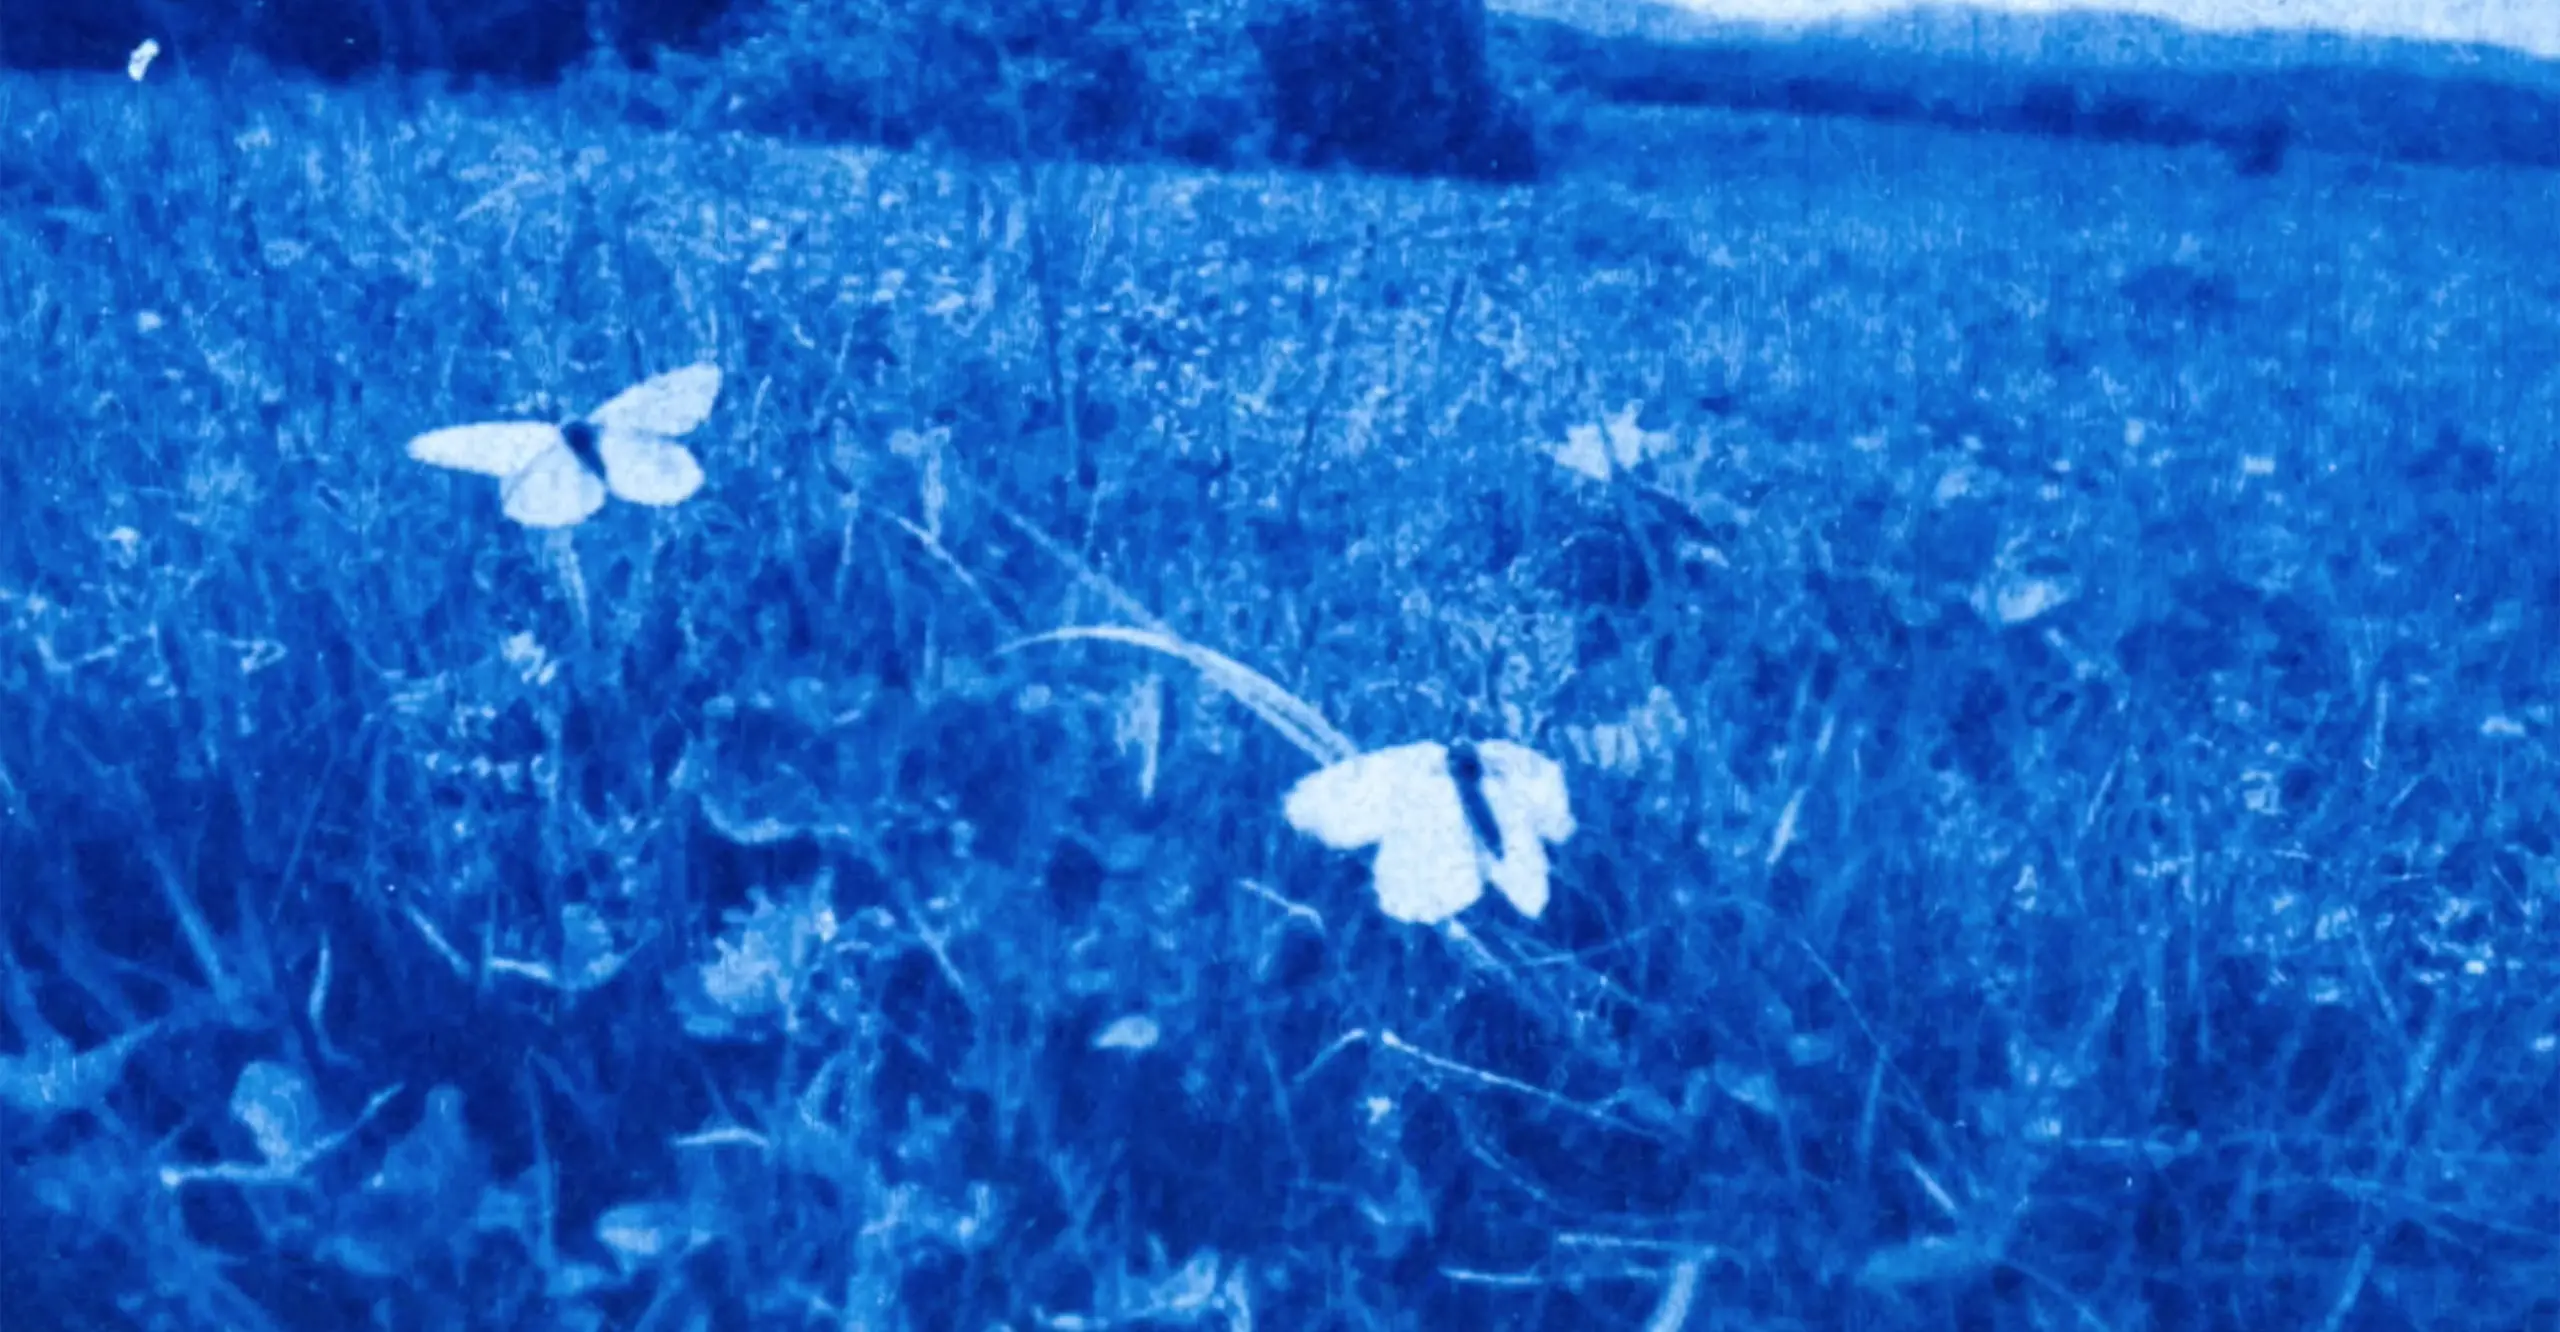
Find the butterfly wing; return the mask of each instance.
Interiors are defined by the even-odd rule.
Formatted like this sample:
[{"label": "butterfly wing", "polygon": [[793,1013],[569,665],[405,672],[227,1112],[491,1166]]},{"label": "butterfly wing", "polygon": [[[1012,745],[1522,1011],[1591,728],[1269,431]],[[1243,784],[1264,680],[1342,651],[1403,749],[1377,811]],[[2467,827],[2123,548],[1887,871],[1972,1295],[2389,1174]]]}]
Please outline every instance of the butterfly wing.
[{"label": "butterfly wing", "polygon": [[1512,847],[1500,859],[1487,855],[1480,866],[1480,872],[1513,907],[1525,916],[1535,919],[1541,916],[1550,898],[1549,862],[1544,844],[1529,838]]},{"label": "butterfly wing", "polygon": [[1392,919],[1412,923],[1435,924],[1455,916],[1481,898],[1484,880],[1478,857],[1478,843],[1457,798],[1454,785],[1444,771],[1405,800],[1404,818],[1381,840],[1372,870],[1381,910]]},{"label": "butterfly wing", "polygon": [[1434,742],[1421,742],[1358,755],[1300,779],[1284,800],[1284,815],[1293,827],[1340,851],[1378,845],[1372,873],[1382,910],[1393,919],[1433,924],[1453,916],[1482,896],[1475,838],[1448,768],[1446,748]]},{"label": "butterfly wing", "polygon": [[407,443],[407,454],[416,461],[445,468],[498,477],[510,477],[520,472],[547,448],[560,443],[561,433],[555,425],[538,422],[495,422],[444,428],[417,435]]},{"label": "butterfly wing", "polygon": [[1540,917],[1549,899],[1547,844],[1569,841],[1576,830],[1562,767],[1549,757],[1508,741],[1487,741],[1475,747],[1484,769],[1480,789],[1501,836],[1500,855],[1487,848],[1483,865],[1484,875],[1524,916]]},{"label": "butterfly wing", "polygon": [[720,390],[723,375],[716,365],[705,362],[662,373],[623,391],[590,413],[586,419],[609,433],[627,431],[659,436],[679,436],[689,433],[706,419]]},{"label": "butterfly wing", "polygon": [[560,528],[578,525],[602,507],[606,498],[606,483],[578,459],[565,442],[539,454],[502,484],[503,509],[507,516],[522,525],[534,528]]},{"label": "butterfly wing", "polygon": [[637,430],[607,426],[599,432],[597,449],[607,484],[614,495],[629,502],[662,507],[678,504],[692,496],[702,485],[705,477],[693,454],[671,439]]},{"label": "butterfly wing", "polygon": [[1361,754],[1326,767],[1299,780],[1284,797],[1283,814],[1291,826],[1337,850],[1357,849],[1379,843],[1396,825],[1403,812],[1395,805],[1398,798],[1428,785],[1432,771],[1440,771],[1445,782],[1445,751],[1437,743],[1423,742]]}]

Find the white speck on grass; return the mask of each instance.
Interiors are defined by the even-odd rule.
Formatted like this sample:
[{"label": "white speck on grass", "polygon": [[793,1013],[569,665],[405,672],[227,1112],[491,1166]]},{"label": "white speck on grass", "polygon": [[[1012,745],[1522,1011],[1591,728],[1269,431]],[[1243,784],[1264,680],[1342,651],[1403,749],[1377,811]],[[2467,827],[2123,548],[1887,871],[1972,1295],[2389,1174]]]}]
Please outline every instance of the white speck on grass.
[{"label": "white speck on grass", "polygon": [[2000,625],[2011,626],[2027,623],[2073,600],[2073,591],[2055,579],[2036,577],[2010,577],[2002,580],[1984,599],[1984,607]]},{"label": "white speck on grass", "polygon": [[1153,799],[1160,767],[1164,714],[1164,681],[1160,673],[1149,671],[1125,693],[1114,717],[1113,736],[1116,748],[1124,755],[1134,755],[1139,765],[1139,790],[1142,801]]},{"label": "white speck on grass", "polygon": [[1859,1285],[1876,1290],[1894,1290],[1922,1284],[1935,1284],[1971,1277],[1998,1260],[1998,1255],[1988,1246],[1964,1236],[1930,1236],[1904,1244],[1877,1249],[1862,1265],[1856,1278]]},{"label": "white speck on grass", "polygon": [[557,675],[557,663],[550,658],[537,639],[529,632],[518,632],[507,639],[502,647],[502,658],[516,669],[521,679],[529,685],[540,687],[550,684]]},{"label": "white speck on grass", "polygon": [[1743,1069],[1729,1063],[1719,1062],[1712,1071],[1717,1089],[1730,1099],[1767,1117],[1776,1118],[1780,1116],[1779,1097],[1774,1079],[1767,1071]]},{"label": "white speck on grass", "polygon": [[1764,858],[1764,866],[1773,869],[1779,864],[1794,840],[1802,803],[1806,792],[1802,787],[1792,794],[1783,808],[1771,836],[1769,847]]},{"label": "white speck on grass", "polygon": [[278,641],[269,639],[235,640],[231,645],[240,652],[239,669],[243,675],[251,675],[281,662],[288,656],[285,647]]},{"label": "white speck on grass", "polygon": [[937,427],[924,433],[901,429],[892,432],[888,443],[892,454],[915,461],[918,469],[920,527],[927,536],[939,542],[942,532],[942,519],[948,504],[950,493],[944,470],[950,435],[948,427]]},{"label": "white speck on grass", "polygon": [[680,1206],[666,1201],[624,1203],[608,1209],[596,1221],[596,1237],[611,1253],[626,1275],[654,1264],[706,1237]]},{"label": "white speck on grass", "polygon": [[755,258],[748,263],[745,271],[752,276],[779,270],[789,249],[789,234],[776,227],[771,220],[759,217],[752,219],[749,224],[750,235],[764,238],[763,246]]},{"label": "white speck on grass", "polygon": [[1184,1322],[1197,1322],[1197,1316],[1213,1307],[1219,1295],[1220,1256],[1213,1248],[1196,1254],[1179,1268],[1163,1277],[1154,1285],[1144,1306],[1130,1310],[1115,1322],[1179,1319]]},{"label": "white speck on grass", "polygon": [[1655,684],[1644,702],[1620,719],[1564,728],[1566,742],[1582,765],[1630,775],[1641,771],[1648,762],[1668,756],[1687,731],[1687,720],[1669,689]]},{"label": "white speck on grass", "polygon": [[593,907],[582,903],[564,905],[560,914],[562,939],[557,964],[493,955],[487,961],[490,972],[511,975],[572,995],[600,986],[614,977],[637,949],[616,953],[611,928]]},{"label": "white speck on grass", "polygon": [[2240,774],[2239,786],[2243,807],[2255,814],[2270,817],[2282,813],[2281,789],[2278,774],[2264,769],[2249,769]]},{"label": "white speck on grass", "polygon": [[1645,756],[1645,749],[1634,728],[1625,722],[1614,722],[1570,729],[1566,736],[1579,761],[1586,766],[1623,774],[1630,773],[1641,767]]},{"label": "white speck on grass", "polygon": [[126,69],[130,80],[137,83],[142,82],[150,66],[163,49],[156,40],[147,38],[130,52]]},{"label": "white speck on grass", "polygon": [[320,1134],[323,1120],[317,1097],[307,1076],[292,1067],[269,1061],[254,1061],[243,1068],[236,1081],[230,1107],[232,1117],[249,1131],[260,1155],[270,1164],[283,1165],[303,1158]]},{"label": "white speck on grass", "polygon": [[1160,1026],[1150,1015],[1133,1014],[1116,1019],[1095,1036],[1091,1047],[1097,1050],[1120,1050],[1139,1052],[1153,1048],[1161,1038]]},{"label": "white speck on grass", "polygon": [[731,929],[714,941],[717,956],[697,970],[702,997],[720,1012],[688,1014],[687,1025],[697,1035],[724,1035],[726,1022],[779,1016],[787,1026],[794,1023],[804,981],[820,964],[839,927],[830,902],[831,884],[824,879],[781,904],[760,896],[750,913],[729,912]]}]

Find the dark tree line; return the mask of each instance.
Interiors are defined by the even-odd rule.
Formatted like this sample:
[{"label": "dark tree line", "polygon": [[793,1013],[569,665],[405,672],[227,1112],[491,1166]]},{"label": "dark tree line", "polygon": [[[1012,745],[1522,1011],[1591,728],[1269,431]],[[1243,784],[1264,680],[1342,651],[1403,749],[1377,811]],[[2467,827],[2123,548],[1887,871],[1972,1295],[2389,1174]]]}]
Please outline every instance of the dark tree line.
[{"label": "dark tree line", "polygon": [[1524,179],[1536,174],[1536,145],[1524,114],[1492,79],[1487,52],[1486,12],[1482,0],[1322,0],[1288,9],[1254,31],[1273,90],[1274,123],[1286,157],[1318,164],[1339,159],[1368,170],[1413,174],[1448,173],[1490,179]]},{"label": "dark tree line", "polygon": [[25,68],[117,68],[145,36],[199,72],[251,52],[273,66],[339,80],[399,69],[542,84],[604,50],[645,69],[666,49],[752,93],[740,101],[758,128],[905,142],[938,141],[977,151],[1269,162],[1515,181],[1535,175],[1538,149],[1525,112],[1495,81],[1487,54],[1485,0],[843,0],[273,0],[239,5],[176,0],[0,0],[0,63]]}]

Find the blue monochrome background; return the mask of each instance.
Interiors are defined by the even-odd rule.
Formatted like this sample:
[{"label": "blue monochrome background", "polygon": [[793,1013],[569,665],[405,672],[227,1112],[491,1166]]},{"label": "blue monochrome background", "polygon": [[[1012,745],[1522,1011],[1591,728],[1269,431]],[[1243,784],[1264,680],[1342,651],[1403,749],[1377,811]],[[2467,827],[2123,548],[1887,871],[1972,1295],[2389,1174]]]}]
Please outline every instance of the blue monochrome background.
[{"label": "blue monochrome background", "polygon": [[1599,0],[1532,15],[1456,0],[15,1],[0,14],[0,1329],[62,1329],[1460,1329],[2532,1332],[2560,1327],[2560,846],[2555,846],[2560,90],[2550,65],[2498,50],[1954,10],[1778,33]]}]

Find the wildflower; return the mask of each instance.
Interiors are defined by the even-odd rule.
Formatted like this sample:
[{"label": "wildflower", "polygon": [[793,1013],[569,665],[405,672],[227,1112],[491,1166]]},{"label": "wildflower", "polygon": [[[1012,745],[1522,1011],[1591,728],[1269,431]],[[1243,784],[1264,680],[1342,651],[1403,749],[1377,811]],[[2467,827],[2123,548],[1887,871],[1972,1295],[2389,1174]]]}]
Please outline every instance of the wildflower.
[{"label": "wildflower", "polygon": [[1558,464],[1596,481],[1607,482],[1615,472],[1632,470],[1647,459],[1667,451],[1672,444],[1668,433],[1644,430],[1639,423],[1640,404],[1631,402],[1618,412],[1605,414],[1602,423],[1569,427],[1567,442],[1548,451]]}]

